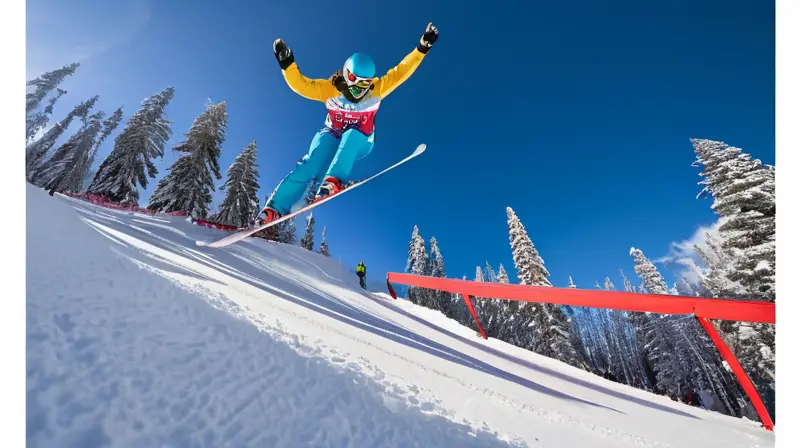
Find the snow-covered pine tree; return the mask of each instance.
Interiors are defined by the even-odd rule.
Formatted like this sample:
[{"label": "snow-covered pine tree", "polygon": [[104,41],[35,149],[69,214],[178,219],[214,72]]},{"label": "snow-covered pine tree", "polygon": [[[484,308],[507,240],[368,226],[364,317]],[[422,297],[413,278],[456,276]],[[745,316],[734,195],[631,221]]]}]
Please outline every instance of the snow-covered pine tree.
[{"label": "snow-covered pine tree", "polygon": [[293,245],[297,243],[296,234],[296,230],[295,217],[291,218],[275,226],[278,230],[278,242],[285,244]]},{"label": "snow-covered pine tree", "polygon": [[171,124],[165,117],[165,109],[174,96],[174,87],[168,87],[161,92],[145,99],[140,109],[130,117],[127,125],[116,138],[113,150],[100,165],[88,189],[89,193],[105,196],[114,201],[138,205],[139,194],[137,183],[146,189],[149,178],[154,178],[159,171],[151,159],[163,156],[166,142],[172,133]]},{"label": "snow-covered pine tree", "polygon": [[485,263],[485,281],[492,283],[498,282],[497,281],[497,276],[494,270],[487,260]]},{"label": "snow-covered pine tree", "polygon": [[207,217],[212,200],[212,193],[215,189],[214,180],[222,178],[219,165],[219,158],[228,122],[227,110],[225,101],[215,104],[209,101],[206,110],[195,119],[189,131],[185,134],[186,139],[172,149],[182,154],[169,169],[170,173],[160,180],[149,201],[147,208],[164,212],[187,211],[190,216],[197,219],[203,219]]},{"label": "snow-covered pine tree", "polygon": [[72,111],[62,120],[47,131],[42,137],[28,145],[26,149],[26,177],[29,182],[35,183],[35,177],[36,173],[40,168],[48,153],[55,144],[55,143],[70,126],[74,118],[79,117],[85,125],[89,110],[95,105],[99,97],[95,96],[90,99],[74,107]]},{"label": "snow-covered pine tree", "polygon": [[635,292],[635,289],[628,278],[627,277],[622,269],[620,269],[620,273],[623,279],[624,290],[627,292]]},{"label": "snow-covered pine tree", "polygon": [[[509,341],[512,333],[511,329],[517,308],[517,302],[506,300],[495,299],[490,318],[493,325],[487,325],[486,331],[488,336],[507,341]],[[510,280],[507,272],[501,262],[497,272],[497,282],[503,284],[509,284]]]},{"label": "snow-covered pine tree", "polygon": [[42,100],[46,97],[48,93],[55,89],[64,81],[67,76],[71,76],[80,65],[78,62],[63,66],[59,69],[44,73],[34,79],[30,80],[26,83],[26,87],[31,87],[34,89],[26,94],[26,122],[29,123],[35,119],[35,112]]},{"label": "snow-covered pine tree", "polygon": [[226,182],[219,188],[226,191],[226,196],[219,207],[219,211],[210,219],[215,222],[240,227],[245,227],[252,223],[260,210],[259,205],[258,191],[260,187],[258,183],[257,145],[256,141],[252,141],[245,147],[228,168]]},{"label": "snow-covered pine tree", "polygon": [[641,279],[642,283],[649,294],[660,294],[667,295],[669,292],[666,282],[652,262],[648,258],[644,256],[643,252],[639,249],[631,247],[630,254],[634,259],[635,265],[635,270]]},{"label": "snow-covered pine tree", "polygon": [[54,105],[60,97],[67,93],[66,91],[59,88],[57,88],[57,95],[48,100],[48,105],[41,111],[29,115],[26,125],[26,142],[30,142],[40,130],[45,128],[53,112]]},{"label": "snow-covered pine tree", "polygon": [[719,237],[706,232],[705,239],[706,247],[702,248],[698,245],[693,246],[706,267],[699,270],[701,286],[713,297],[722,298],[738,298],[747,296],[747,289],[737,280],[730,279],[734,276],[736,254],[732,251],[723,248]]},{"label": "snow-covered pine tree", "polygon": [[479,282],[486,282],[485,277],[482,270],[480,266],[476,266],[475,277],[474,281]]},{"label": "snow-covered pine tree", "polygon": [[[634,312],[630,313],[632,321],[637,330],[638,336],[646,350],[645,355],[650,365],[655,372],[656,386],[659,390],[673,397],[678,397],[681,392],[682,385],[688,384],[687,370],[689,361],[684,358],[685,354],[676,345],[680,340],[677,335],[679,331],[675,324],[676,318],[659,314],[651,314]],[[642,281],[643,288],[650,294],[668,295],[669,291],[666,282],[655,266],[643,253],[640,249],[631,248],[630,252],[635,264],[634,269]]]},{"label": "snow-covered pine tree", "polygon": [[324,225],[322,233],[322,240],[320,246],[319,253],[323,255],[323,256],[330,257],[329,249],[328,247],[326,235],[326,228]]},{"label": "snow-covered pine tree", "polygon": [[508,284],[509,282],[509,277],[503,265],[501,264],[500,264],[498,272],[498,282],[501,283]]},{"label": "snow-covered pine tree", "polygon": [[50,190],[49,192],[52,196],[55,192],[72,191],[79,191],[83,184],[83,168],[98,137],[102,130],[104,112],[100,111],[88,117],[81,128],[53,154],[51,158],[44,162],[34,175],[34,183],[38,186]]},{"label": "snow-covered pine tree", "polygon": [[765,165],[740,149],[721,142],[704,139],[691,139],[697,157],[694,166],[703,166],[700,175],[705,179],[699,183],[704,187],[698,196],[710,196],[714,198],[712,208],[724,221],[718,226],[722,248],[737,255],[732,260],[734,269],[727,273],[729,279],[740,283],[746,288],[750,299],[775,301],[775,216],[776,212],[775,189],[775,171],[773,166]]},{"label": "snow-covered pine tree", "polygon": [[[435,237],[431,237],[430,242],[430,255],[429,260],[430,272],[430,276],[438,278],[444,278],[446,275],[445,270],[445,266],[442,255],[438,246],[438,242]],[[445,313],[451,301],[451,296],[448,292],[436,290],[432,290],[432,293],[430,297],[430,306],[431,308]]]},{"label": "snow-covered pine tree", "polygon": [[605,280],[605,285],[604,283],[605,289],[605,290],[610,291],[614,291],[615,289],[615,287],[613,283],[610,279],[611,278],[607,276]]},{"label": "snow-covered pine tree", "polygon": [[569,281],[568,288],[572,288],[573,289],[577,288],[571,276],[569,276]]},{"label": "snow-covered pine tree", "polygon": [[[554,358],[574,366],[581,366],[581,359],[576,347],[572,346],[569,324],[561,306],[552,304],[538,304],[530,307],[519,306],[520,312],[528,315],[526,322],[529,331],[526,337],[529,346],[535,352]],[[520,284],[525,285],[553,287],[548,279],[549,273],[545,267],[544,263],[521,222],[511,207],[507,207],[509,238]]]},{"label": "snow-covered pine tree", "polygon": [[[414,275],[425,275],[428,268],[428,256],[426,251],[424,239],[420,236],[418,226],[414,225],[408,251],[408,257],[405,272]],[[419,304],[425,303],[425,294],[423,289],[415,287],[409,287],[406,296],[412,303]]]},{"label": "snow-covered pine tree", "polygon": [[[505,304],[506,300],[490,298],[485,298],[483,302],[482,314],[479,316],[484,326],[485,331],[489,337],[496,337],[499,331],[499,327],[502,323],[503,314],[506,307]],[[498,276],[493,268],[488,261],[485,261],[484,276],[486,282],[493,283],[499,282]]]},{"label": "snow-covered pine tree", "polygon": [[94,145],[91,149],[87,158],[83,159],[81,165],[76,168],[75,177],[71,186],[71,191],[83,192],[87,189],[92,178],[92,173],[91,168],[96,158],[97,153],[104,142],[108,137],[118,126],[122,118],[122,107],[119,107],[111,116],[103,122],[102,130]]},{"label": "snow-covered pine tree", "polygon": [[553,286],[547,278],[550,274],[544,266],[543,262],[521,222],[511,207],[507,207],[507,211],[509,234],[509,238],[519,283],[523,285],[542,286]]},{"label": "snow-covered pine tree", "polygon": [[302,247],[310,251],[313,251],[314,241],[314,232],[315,220],[312,211],[306,219],[306,224],[305,233],[300,243]]},{"label": "snow-covered pine tree", "polygon": [[[716,324],[726,343],[732,350],[759,392],[769,412],[774,415],[774,360],[775,356],[774,345],[774,325],[733,321],[720,321]],[[706,237],[706,250],[695,245],[696,250],[707,267],[701,278],[701,286],[711,296],[724,298],[739,297],[747,297],[748,291],[733,272],[736,268],[734,249],[728,250],[721,247],[720,238],[714,238],[709,233]]]}]

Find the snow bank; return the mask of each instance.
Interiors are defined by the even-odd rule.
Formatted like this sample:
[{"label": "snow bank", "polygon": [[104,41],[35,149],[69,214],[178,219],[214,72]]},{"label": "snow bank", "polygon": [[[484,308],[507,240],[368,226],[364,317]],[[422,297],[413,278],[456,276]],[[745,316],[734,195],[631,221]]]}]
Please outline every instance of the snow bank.
[{"label": "snow bank", "polygon": [[[79,219],[69,206],[35,188],[28,188],[27,289],[27,434],[29,447],[124,447],[361,446],[499,446],[499,440],[484,434],[474,437],[470,428],[437,416],[427,416],[414,406],[386,406],[375,385],[353,373],[337,371],[319,359],[298,354],[287,345],[264,335],[255,326],[209,306],[231,310],[238,308],[223,297],[190,290],[151,271],[166,268],[176,280],[193,274],[153,258],[145,265],[126,243],[111,236],[107,240]],[[128,217],[132,226],[144,219]]]},{"label": "snow bank", "polygon": [[[496,340],[483,341],[472,331],[434,311],[389,298],[384,292],[360,290],[355,274],[330,259],[303,249],[251,238],[224,249],[197,248],[194,239],[215,240],[225,233],[189,224],[185,219],[118,212],[62,197],[51,198],[36,188],[29,188],[28,223],[28,433],[32,446],[156,446],[498,446],[515,445],[561,447],[774,447],[774,435],[752,423],[696,408],[615,383]],[[380,278],[367,283],[382,289]]]}]

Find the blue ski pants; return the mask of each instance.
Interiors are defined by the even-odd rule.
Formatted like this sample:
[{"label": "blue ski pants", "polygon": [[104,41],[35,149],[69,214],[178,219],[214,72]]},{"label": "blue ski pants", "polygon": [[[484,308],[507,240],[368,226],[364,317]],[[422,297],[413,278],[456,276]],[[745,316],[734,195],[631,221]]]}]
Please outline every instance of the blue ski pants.
[{"label": "blue ski pants", "polygon": [[302,158],[291,172],[280,182],[267,201],[266,206],[271,207],[282,215],[290,213],[296,204],[305,197],[308,186],[312,180],[321,181],[327,176],[331,176],[345,183],[351,180],[349,176],[356,160],[366,157],[372,150],[374,143],[374,134],[367,136],[355,129],[347,130],[339,136],[326,127],[317,132],[312,140],[308,153]]}]

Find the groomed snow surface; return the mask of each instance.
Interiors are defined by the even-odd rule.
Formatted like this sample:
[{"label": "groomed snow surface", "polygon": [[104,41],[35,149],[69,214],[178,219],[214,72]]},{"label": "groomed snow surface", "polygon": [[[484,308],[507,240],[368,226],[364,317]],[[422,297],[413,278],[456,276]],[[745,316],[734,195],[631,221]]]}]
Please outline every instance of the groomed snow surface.
[{"label": "groomed snow surface", "polygon": [[195,246],[195,239],[211,241],[226,233],[196,226],[182,218],[142,215],[105,209],[27,186],[27,438],[30,447],[418,447],[519,446],[542,447],[774,447],[774,435],[748,420],[728,417],[623,386],[495,340],[483,341],[472,331],[437,313],[385,295],[381,279],[369,278],[373,292],[363,292],[350,268],[304,249],[251,238],[223,250]]}]

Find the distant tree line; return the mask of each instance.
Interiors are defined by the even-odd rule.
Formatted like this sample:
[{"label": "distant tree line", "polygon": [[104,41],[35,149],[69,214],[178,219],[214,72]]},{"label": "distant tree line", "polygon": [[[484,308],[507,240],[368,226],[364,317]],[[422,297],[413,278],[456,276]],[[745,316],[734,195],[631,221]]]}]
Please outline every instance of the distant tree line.
[{"label": "distant tree line", "polygon": [[[707,334],[693,317],[476,298],[473,304],[487,335],[627,385],[665,395],[683,402],[692,391],[710,397],[715,410],[733,416],[752,415],[746,395]],[[720,223],[717,234],[708,233],[706,248],[694,247],[703,265],[693,264],[692,269],[699,281],[692,282],[682,276],[670,288],[655,265],[637,248],[630,249],[635,271],[642,283],[635,287],[620,269],[623,288],[627,292],[733,299],[775,301],[775,168],[752,158],[740,149],[712,140],[691,139],[696,156],[694,166],[702,168],[701,196],[713,196],[712,209],[719,215]],[[754,383],[773,418],[775,409],[775,325],[725,321],[713,321]],[[543,259],[513,209],[506,208],[511,250],[519,284],[552,287]],[[406,273],[446,278],[444,259],[436,238],[431,238],[428,247],[415,225],[409,246]],[[476,331],[474,320],[460,296],[440,291],[409,287],[405,295],[412,303],[436,310]],[[475,281],[509,283],[509,276],[501,263],[497,271],[488,262],[476,267]],[[596,288],[616,290],[611,278],[606,277],[603,287],[596,281]],[[577,288],[570,276],[568,287]]]},{"label": "distant tree line", "polygon": [[[104,111],[94,109],[99,99],[97,95],[77,105],[60,121],[48,127],[56,102],[69,92],[58,87],[81,66],[77,62],[41,75],[27,82],[26,105],[26,178],[28,182],[48,190],[51,195],[57,192],[88,193],[103,196],[123,204],[139,205],[139,187],[144,188],[160,173],[154,160],[163,158],[167,142],[173,134],[172,123],[166,116],[166,109],[175,96],[175,88],[169,87],[145,99],[114,139],[113,149],[95,169],[94,165],[98,151],[106,140],[120,124],[124,115],[121,106],[107,117]],[[239,227],[253,224],[261,210],[258,194],[257,142],[253,141],[244,147],[228,169],[224,183],[219,187],[227,193],[215,213],[211,211],[216,181],[223,180],[219,163],[228,123],[226,102],[213,103],[209,101],[205,109],[194,121],[180,142],[171,148],[180,156],[168,169],[169,173],[160,179],[147,204],[147,208],[164,212],[185,211],[193,218]],[[254,235],[270,240],[291,244],[297,243],[294,218]],[[314,251],[314,217],[309,215],[302,247]],[[56,145],[76,118],[81,126],[60,145]],[[323,229],[319,252],[330,257],[325,228]]]}]

